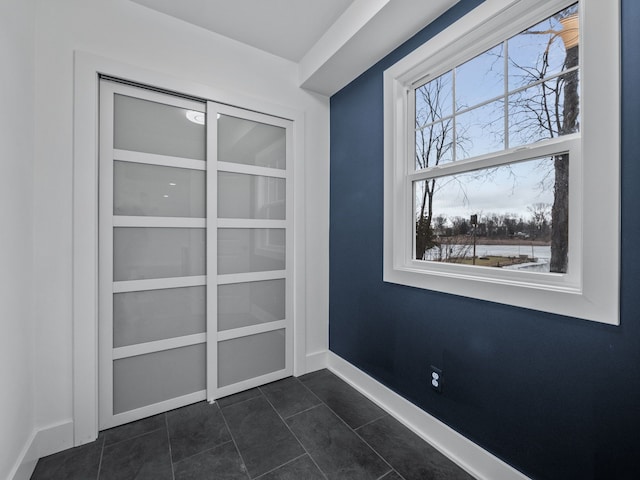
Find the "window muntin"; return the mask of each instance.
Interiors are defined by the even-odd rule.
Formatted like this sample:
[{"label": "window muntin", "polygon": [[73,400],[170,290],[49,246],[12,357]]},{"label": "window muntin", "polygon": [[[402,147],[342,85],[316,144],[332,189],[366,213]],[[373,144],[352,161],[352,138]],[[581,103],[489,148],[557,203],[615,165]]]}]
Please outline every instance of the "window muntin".
[{"label": "window muntin", "polygon": [[[413,260],[514,268],[526,272],[547,272],[563,274],[567,272],[569,253],[569,170],[566,144],[556,142],[557,150],[553,156],[532,161],[538,155],[536,143],[560,137],[571,141],[579,131],[580,95],[579,91],[578,4],[565,8],[432,80],[420,83],[413,90],[415,114],[415,143],[413,169],[426,173],[413,181],[414,240],[412,254]],[[479,261],[476,251],[468,248],[467,232],[447,235],[441,228],[448,224],[454,230],[454,222],[463,225],[474,221],[474,239],[502,243],[502,248],[484,248],[484,257],[491,257],[491,262]],[[497,157],[493,163],[490,154],[509,152],[524,145],[532,150],[527,162],[505,164],[504,157]],[[486,225],[492,217],[522,225],[520,229],[507,228],[499,238],[486,238]],[[507,253],[526,241],[532,246],[534,241],[551,252],[542,259],[534,254],[515,257]],[[548,231],[543,237],[533,228],[543,204]],[[459,160],[465,160],[465,166],[454,174],[446,175],[446,169]],[[521,263],[536,263],[530,268],[518,268]],[[474,205],[472,198],[484,198]],[[474,163],[481,158],[482,168]],[[457,190],[457,202],[451,189]]]},{"label": "window muntin", "polygon": [[577,3],[563,9],[478,55],[458,65],[435,78],[420,82],[414,89],[416,156],[415,169],[429,168],[449,162],[501,151],[546,139],[578,132],[580,103],[578,83],[579,69],[579,12]]}]

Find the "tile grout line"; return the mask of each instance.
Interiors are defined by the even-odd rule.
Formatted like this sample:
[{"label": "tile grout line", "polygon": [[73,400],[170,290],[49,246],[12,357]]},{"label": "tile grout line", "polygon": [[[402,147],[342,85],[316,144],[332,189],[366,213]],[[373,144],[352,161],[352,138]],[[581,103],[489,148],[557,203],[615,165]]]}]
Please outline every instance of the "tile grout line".
[{"label": "tile grout line", "polygon": [[[351,429],[362,441],[364,443],[384,462],[390,467],[391,471],[395,471],[400,477],[404,479],[396,470],[386,458],[379,452],[375,449],[358,433],[356,429]],[[366,425],[369,425],[385,417],[383,416],[367,424]],[[381,478],[390,473],[387,471]],[[365,425],[360,426],[362,427],[357,427],[359,428],[366,426]]]},{"label": "tile grout line", "polygon": [[391,473],[395,473],[401,480],[405,480],[405,477],[404,477],[397,472],[398,471],[392,468],[392,470],[391,471],[384,474],[376,480],[382,480]]},{"label": "tile grout line", "polygon": [[[105,445],[106,441],[106,437],[104,437],[102,441],[102,444],[100,458],[98,465],[98,468],[96,480],[99,480],[100,476],[102,463],[104,454]],[[99,431],[98,435],[100,433]]]},{"label": "tile grout line", "polygon": [[285,417],[281,416],[282,419],[286,421],[287,420],[292,418],[296,416],[309,411],[319,406],[324,405],[322,402],[305,409],[288,416],[289,417]]},{"label": "tile grout line", "polygon": [[[162,428],[166,428],[166,424],[165,427],[161,427],[141,433],[131,436],[110,444],[106,446],[106,435],[105,438],[105,443],[104,447],[111,447],[119,444],[123,442],[138,438],[148,434],[153,433],[162,429]],[[113,428],[117,428],[119,427],[115,427]]]},{"label": "tile grout line", "polygon": [[[217,406],[221,414],[223,420],[228,431],[235,448],[242,462],[247,478],[251,480],[251,477],[248,471],[247,465],[241,452],[237,444],[233,434],[229,426],[226,418],[222,409],[218,403]],[[242,401],[237,403],[243,403]]]},{"label": "tile grout line", "polygon": [[[317,403],[306,409],[295,413],[285,417],[276,411],[281,418],[286,421],[288,419],[294,416],[312,409],[319,405],[325,403],[313,392],[297,377],[292,376],[286,378],[291,378],[296,380],[299,385],[303,387],[306,391],[316,399]],[[257,387],[262,393],[264,397],[268,399],[267,394],[263,390],[264,384],[263,386]],[[272,406],[275,410],[273,403]],[[271,404],[270,400],[269,403]]]},{"label": "tile grout line", "polygon": [[[240,401],[229,404],[230,405],[221,406],[219,402],[219,399],[214,401],[215,405],[216,403],[221,412],[223,408],[225,408],[233,406],[242,404],[259,397],[264,395],[262,391],[259,387],[255,387],[260,393],[261,394],[252,397],[241,400]],[[225,398],[227,397],[222,397]]]},{"label": "tile grout line", "polygon": [[309,455],[306,453],[304,453],[270,470],[261,474],[253,480],[258,480],[263,477],[281,468],[294,462],[299,459]]},{"label": "tile grout line", "polygon": [[[364,444],[368,446],[371,450],[373,452],[391,469],[384,473],[383,476],[389,474],[390,472],[395,470],[391,464],[376,450],[367,442],[360,436],[356,430],[346,423],[347,422],[330,407],[330,406],[323,402],[327,409],[337,417],[339,421],[340,421],[360,439],[362,440]],[[387,414],[383,415],[367,423],[370,424],[381,419],[389,415],[384,409],[380,409]],[[357,428],[363,427],[363,425]]]},{"label": "tile grout line", "polygon": [[174,464],[172,456],[172,452],[171,441],[169,431],[168,421],[168,417],[165,411],[164,416],[166,433],[168,442],[169,452],[169,457],[171,468],[172,475],[172,479],[175,480],[175,473]]},{"label": "tile grout line", "polygon": [[[403,480],[406,478],[400,474],[387,459],[367,442],[356,430],[359,429],[388,417],[397,421],[393,416],[383,408],[372,401],[356,389],[349,385],[354,390],[362,395],[366,399],[378,407],[384,414],[375,419],[368,422],[360,426],[355,429],[349,426],[343,418],[327,405],[325,404],[330,411],[350,429],[385,463]],[[433,446],[423,438],[419,437],[422,441],[433,448]],[[456,464],[450,458],[445,457],[450,463]],[[338,377],[341,381],[346,383],[342,378]],[[391,472],[386,472],[382,478]],[[463,470],[470,475],[466,470],[462,469]]]},{"label": "tile grout line", "polygon": [[[293,431],[287,422],[280,414],[267,397],[265,394],[264,396],[268,403],[282,421],[286,427],[290,432],[309,457],[313,463],[318,469],[318,470],[326,480],[328,480],[326,473],[322,470],[313,457],[302,443],[298,437]],[[311,408],[304,411],[308,411],[314,408],[316,408],[321,405],[317,405]],[[287,418],[291,418],[291,416]]]},{"label": "tile grout line", "polygon": [[198,452],[194,453],[179,460],[174,463],[178,464],[190,459],[191,459],[196,456],[203,454],[207,452],[210,452],[229,443],[230,443],[234,442],[230,439],[215,446]]},{"label": "tile grout line", "polygon": [[390,414],[385,411],[386,412],[382,415],[358,427],[353,429],[355,431],[356,431],[367,426],[372,424],[379,420],[388,416],[390,416]]},{"label": "tile grout line", "polygon": [[294,377],[299,383],[301,385],[312,395],[319,401],[322,403],[325,403],[301,380],[297,377]]}]

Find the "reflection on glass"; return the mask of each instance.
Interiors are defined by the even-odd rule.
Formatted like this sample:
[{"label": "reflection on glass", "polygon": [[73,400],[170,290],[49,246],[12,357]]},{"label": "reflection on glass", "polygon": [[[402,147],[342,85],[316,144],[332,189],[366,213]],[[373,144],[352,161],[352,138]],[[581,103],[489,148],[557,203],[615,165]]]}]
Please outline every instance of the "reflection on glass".
[{"label": "reflection on glass", "polygon": [[221,114],[218,120],[218,161],[282,169],[286,169],[286,130],[283,128]]},{"label": "reflection on glass", "polygon": [[416,122],[416,127],[418,128],[439,120],[444,117],[452,114],[453,103],[452,72],[450,71],[432,80],[415,90]]},{"label": "reflection on glass", "polygon": [[276,219],[285,220],[285,205],[286,181],[282,178],[269,177],[225,172],[220,171],[218,175],[218,218],[227,218]]},{"label": "reflection on glass", "polygon": [[135,227],[116,227],[114,231],[113,249],[114,253],[114,281],[118,281],[203,275],[205,274],[205,230],[200,228],[157,228]]},{"label": "reflection on glass", "polygon": [[193,159],[205,160],[205,126],[191,121],[187,117],[187,109],[118,94],[116,93],[114,103],[114,147],[118,149],[188,158]]},{"label": "reflection on glass", "polygon": [[218,330],[221,331],[285,319],[285,279],[250,282],[218,286]]},{"label": "reflection on glass", "polygon": [[466,112],[456,117],[456,160],[469,158],[504,149],[504,101],[500,100]]},{"label": "reflection on glass", "polygon": [[285,330],[281,329],[264,333],[218,342],[218,387],[224,387],[245,380],[281,370],[285,368]]},{"label": "reflection on glass", "polygon": [[244,273],[285,269],[285,229],[235,228],[218,228],[218,274]]},{"label": "reflection on glass", "polygon": [[204,286],[190,287],[119,293],[113,295],[113,339],[114,347],[119,347],[205,332],[205,313],[206,307]]},{"label": "reflection on glass", "polygon": [[197,170],[115,161],[114,166],[114,215],[151,216],[178,217],[190,217],[205,218],[205,172]]},{"label": "reflection on glass", "polygon": [[113,364],[113,405],[114,415],[149,405],[206,389],[206,350],[205,343],[191,346],[178,348],[115,360]]},{"label": "reflection on glass", "polygon": [[416,170],[431,167],[453,161],[453,126],[454,122],[453,117],[445,120],[417,130],[415,133],[416,149],[416,161],[415,166]]},{"label": "reflection on glass", "polygon": [[[579,131],[579,103],[578,72],[574,71],[518,92],[509,97],[509,147],[514,147]],[[574,96],[566,95],[567,86],[572,91]]]},{"label": "reflection on glass", "polygon": [[[552,247],[553,229],[552,207],[557,195],[568,196],[568,179],[566,185],[556,185],[556,164],[563,161],[568,170],[568,155],[560,155],[483,169],[461,174],[414,182],[414,209],[418,226],[421,218],[431,218],[430,222],[422,228],[416,228],[416,259],[496,267],[549,272]],[[568,249],[568,235],[555,247]],[[474,238],[476,247],[476,258],[474,264],[473,255]],[[475,214],[478,218],[475,226],[472,218]],[[566,273],[566,267],[555,273]],[[568,217],[568,212],[563,212],[564,217]]]},{"label": "reflection on glass", "polygon": [[578,5],[576,4],[563,10],[532,27],[509,39],[508,44],[509,59],[508,64],[508,79],[510,91],[562,72],[568,68],[579,65],[578,57],[579,53],[577,46],[579,28]]},{"label": "reflection on glass", "polygon": [[455,69],[456,94],[456,111],[467,109],[493,98],[504,95],[504,64],[503,43],[466,62]]}]

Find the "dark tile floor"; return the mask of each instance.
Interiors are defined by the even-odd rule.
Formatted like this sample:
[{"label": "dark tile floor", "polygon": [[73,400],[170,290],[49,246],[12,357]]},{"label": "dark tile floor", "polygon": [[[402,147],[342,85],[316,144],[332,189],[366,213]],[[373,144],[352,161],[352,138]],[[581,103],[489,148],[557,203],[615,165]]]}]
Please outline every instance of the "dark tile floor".
[{"label": "dark tile floor", "polygon": [[31,480],[129,480],[136,479],[169,480],[250,479],[271,480],[376,479],[387,480],[472,480],[470,476],[401,424],[329,371],[323,370],[297,378],[292,377],[221,399],[214,405],[202,402],[101,432],[95,442],[40,459]]}]

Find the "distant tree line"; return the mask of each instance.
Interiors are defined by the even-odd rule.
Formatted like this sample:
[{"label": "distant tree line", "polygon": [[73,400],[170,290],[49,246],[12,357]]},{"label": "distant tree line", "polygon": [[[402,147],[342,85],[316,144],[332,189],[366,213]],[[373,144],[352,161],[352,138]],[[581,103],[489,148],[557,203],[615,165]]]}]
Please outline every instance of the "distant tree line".
[{"label": "distant tree line", "polygon": [[[500,214],[495,213],[479,214],[475,232],[476,236],[492,239],[527,239],[547,242],[551,241],[552,233],[551,204],[537,203],[528,207],[528,216],[524,216],[512,213]],[[465,236],[473,234],[474,227],[471,223],[470,217],[447,217],[443,215],[438,215],[433,218],[431,226],[431,247],[436,246],[443,237]]]}]

